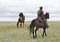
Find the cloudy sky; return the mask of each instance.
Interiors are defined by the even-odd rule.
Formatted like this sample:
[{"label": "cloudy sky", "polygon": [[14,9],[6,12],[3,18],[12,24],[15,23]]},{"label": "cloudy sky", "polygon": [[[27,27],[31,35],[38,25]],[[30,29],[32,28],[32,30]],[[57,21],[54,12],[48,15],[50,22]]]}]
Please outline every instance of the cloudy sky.
[{"label": "cloudy sky", "polygon": [[[0,19],[2,20],[5,18],[6,18],[10,17],[8,18],[15,18],[17,16],[18,18],[18,14],[21,12],[25,13],[25,15],[31,13],[32,14],[37,14],[37,10],[38,10],[40,6],[44,6],[43,7],[44,12],[49,12],[51,14],[60,14],[60,0],[0,0]],[[3,19],[2,17],[4,17]],[[27,16],[28,16],[29,15],[27,15]],[[34,15],[33,16],[34,18]],[[5,19],[6,20],[8,19]],[[12,19],[12,20],[13,20],[14,19]]]}]

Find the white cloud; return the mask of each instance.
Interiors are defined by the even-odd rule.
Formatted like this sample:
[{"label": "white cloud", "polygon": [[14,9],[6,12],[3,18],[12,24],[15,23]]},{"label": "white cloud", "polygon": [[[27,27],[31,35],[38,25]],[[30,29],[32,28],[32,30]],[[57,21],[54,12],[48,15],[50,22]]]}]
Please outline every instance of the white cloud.
[{"label": "white cloud", "polygon": [[[0,14],[1,16],[4,16],[2,15],[1,14],[6,14],[5,15],[7,14],[8,17],[9,14],[19,14],[20,12],[27,13],[31,13],[35,14],[35,15],[32,16],[35,16],[36,15],[38,9],[39,9],[40,6],[43,6],[44,12],[49,11],[47,12],[54,13],[60,13],[60,0],[0,0]],[[29,15],[24,14],[27,16]]]},{"label": "white cloud", "polygon": [[60,1],[58,0],[0,0],[0,9],[4,9],[5,7],[5,10],[10,10],[11,11],[18,12],[22,11],[23,12],[27,12],[36,13],[36,12],[40,6],[43,6],[44,10],[47,11],[51,11],[52,9],[52,11],[56,10],[60,10],[59,7],[60,9]]}]

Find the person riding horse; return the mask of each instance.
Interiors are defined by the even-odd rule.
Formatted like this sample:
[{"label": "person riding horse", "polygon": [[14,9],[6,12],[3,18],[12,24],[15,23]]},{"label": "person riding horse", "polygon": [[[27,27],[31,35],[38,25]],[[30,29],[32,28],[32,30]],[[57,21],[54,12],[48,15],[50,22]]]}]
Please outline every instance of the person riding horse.
[{"label": "person riding horse", "polygon": [[43,9],[42,5],[39,10],[37,12],[38,17],[37,18],[40,22],[44,23],[45,26],[48,27],[48,25],[45,19],[44,18],[44,11],[41,9]]},{"label": "person riding horse", "polygon": [[19,15],[19,17],[23,17],[23,13],[21,12]]},{"label": "person riding horse", "polygon": [[[19,27],[19,23],[20,23],[20,27],[24,26],[22,27],[24,27],[25,17],[22,12],[19,14],[18,22],[17,23],[17,27]],[[22,24],[23,22],[23,26]]]},{"label": "person riding horse", "polygon": [[23,18],[24,20],[24,16],[22,12],[19,14],[19,18]]}]

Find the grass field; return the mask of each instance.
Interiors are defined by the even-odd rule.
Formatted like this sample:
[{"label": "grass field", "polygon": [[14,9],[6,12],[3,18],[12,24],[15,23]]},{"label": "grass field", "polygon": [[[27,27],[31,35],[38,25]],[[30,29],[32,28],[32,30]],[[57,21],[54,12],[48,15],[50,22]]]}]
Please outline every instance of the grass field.
[{"label": "grass field", "polygon": [[42,32],[43,32],[42,28],[38,30],[37,34],[38,34],[37,38],[35,40],[32,36],[32,34],[30,37],[29,32],[29,31],[28,27],[30,23],[31,22],[26,22],[25,25],[25,27],[21,28],[17,28],[16,26],[16,22],[0,22],[0,42],[60,42],[60,21],[55,21],[51,22],[48,22],[49,26],[50,27],[46,30],[47,32],[47,36],[43,38],[42,36]]}]

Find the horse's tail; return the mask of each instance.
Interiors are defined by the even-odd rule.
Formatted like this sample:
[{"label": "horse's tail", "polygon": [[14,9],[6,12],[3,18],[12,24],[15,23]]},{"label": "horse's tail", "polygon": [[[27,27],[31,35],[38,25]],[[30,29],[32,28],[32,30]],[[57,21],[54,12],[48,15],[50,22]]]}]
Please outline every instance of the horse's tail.
[{"label": "horse's tail", "polygon": [[35,20],[32,20],[32,21],[29,27],[30,31],[30,35],[31,34],[33,27],[34,29],[34,24]]}]

